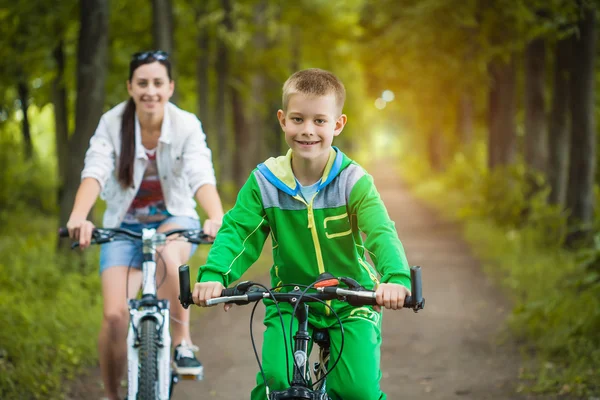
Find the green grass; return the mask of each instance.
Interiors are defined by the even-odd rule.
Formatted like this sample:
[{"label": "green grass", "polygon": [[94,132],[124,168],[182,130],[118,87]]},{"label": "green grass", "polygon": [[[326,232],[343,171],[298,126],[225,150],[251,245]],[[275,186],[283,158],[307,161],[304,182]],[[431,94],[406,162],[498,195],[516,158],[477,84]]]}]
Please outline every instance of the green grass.
[{"label": "green grass", "polygon": [[543,191],[529,196],[526,175],[523,168],[519,166],[490,174],[483,168],[468,162],[464,157],[457,157],[444,174],[435,174],[418,166],[405,161],[403,175],[414,194],[440,211],[444,218],[459,221],[464,228],[464,236],[483,265],[485,272],[496,280],[514,305],[509,320],[509,327],[516,340],[523,344],[522,391],[583,396],[600,395],[600,275],[589,267],[600,263],[600,239],[595,247],[574,251],[564,250],[565,215],[558,209],[545,204]]},{"label": "green grass", "polygon": [[[56,254],[56,224],[53,218],[24,214],[16,215],[4,225],[0,240],[0,327],[0,398],[52,399],[61,397],[63,383],[74,376],[81,367],[96,362],[96,340],[101,314],[100,285],[96,268],[82,267],[82,257],[74,254],[65,256]],[[85,254],[85,265],[97,264],[97,254]]]}]

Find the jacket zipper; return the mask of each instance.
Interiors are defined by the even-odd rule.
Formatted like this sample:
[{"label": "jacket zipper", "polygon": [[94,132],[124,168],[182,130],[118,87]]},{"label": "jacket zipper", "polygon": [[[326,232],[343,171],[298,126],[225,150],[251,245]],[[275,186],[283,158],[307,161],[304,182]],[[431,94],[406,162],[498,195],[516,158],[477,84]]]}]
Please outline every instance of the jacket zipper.
[{"label": "jacket zipper", "polygon": [[313,205],[314,196],[310,203],[307,203],[304,199],[299,196],[295,196],[296,199],[302,202],[307,205],[308,211],[308,229],[310,229],[316,254],[317,262],[318,269],[320,274],[325,273],[324,261],[323,263],[322,253],[316,227],[314,218]]},{"label": "jacket zipper", "polygon": [[[302,197],[297,195],[298,196],[293,197],[307,205],[308,213],[308,229],[310,229],[315,249],[319,274],[323,274],[325,270],[320,243],[318,237],[317,230],[314,218],[313,205],[314,200],[317,194],[316,193],[308,204]],[[327,306],[324,313],[328,316],[330,315],[330,310]],[[327,299],[326,303],[330,305],[331,301]]]}]

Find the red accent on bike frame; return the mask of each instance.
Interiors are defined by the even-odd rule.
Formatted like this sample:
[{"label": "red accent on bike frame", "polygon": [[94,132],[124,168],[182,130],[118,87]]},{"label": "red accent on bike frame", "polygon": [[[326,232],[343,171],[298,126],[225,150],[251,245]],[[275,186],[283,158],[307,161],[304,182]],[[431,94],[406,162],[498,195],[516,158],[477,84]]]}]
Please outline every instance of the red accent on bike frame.
[{"label": "red accent on bike frame", "polygon": [[339,280],[335,278],[331,278],[333,279],[329,279],[322,281],[319,282],[314,285],[315,288],[324,287],[331,287],[339,285]]}]

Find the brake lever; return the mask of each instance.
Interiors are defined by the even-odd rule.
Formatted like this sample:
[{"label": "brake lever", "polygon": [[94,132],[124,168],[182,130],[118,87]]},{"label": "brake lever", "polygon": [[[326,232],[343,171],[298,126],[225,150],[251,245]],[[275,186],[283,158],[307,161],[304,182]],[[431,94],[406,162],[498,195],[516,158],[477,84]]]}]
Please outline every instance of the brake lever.
[{"label": "brake lever", "polygon": [[197,240],[200,242],[210,243],[214,243],[214,238],[202,232],[202,234],[196,233],[192,233],[188,232],[183,232],[181,235],[189,240]]},{"label": "brake lever", "polygon": [[250,281],[242,281],[235,286],[235,289],[240,291],[241,292],[247,292],[254,284],[254,282]]},{"label": "brake lever", "polygon": [[[113,240],[115,233],[103,234],[95,230],[92,234],[92,238],[90,242],[90,245],[95,245],[107,243]],[[71,249],[74,249],[80,246],[80,244],[77,240],[77,242],[73,242],[71,245]]]},{"label": "brake lever", "polygon": [[349,289],[356,290],[367,290],[355,280],[351,278],[347,277],[340,277],[339,280],[348,286]]}]

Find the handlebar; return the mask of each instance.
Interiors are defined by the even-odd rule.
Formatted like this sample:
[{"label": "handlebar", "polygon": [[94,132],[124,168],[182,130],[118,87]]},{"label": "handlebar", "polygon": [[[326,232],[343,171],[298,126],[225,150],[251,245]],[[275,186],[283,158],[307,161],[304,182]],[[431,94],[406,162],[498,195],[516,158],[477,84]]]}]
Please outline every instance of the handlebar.
[{"label": "handlebar", "polygon": [[[123,228],[94,228],[92,232],[92,239],[91,244],[101,244],[120,239],[118,235],[124,235],[134,239],[142,240],[142,233],[133,231]],[[166,238],[175,234],[180,234],[187,239],[188,242],[195,244],[212,244],[213,242],[208,235],[204,234],[202,230],[179,228],[160,233]],[[58,231],[59,237],[69,237],[69,233],[67,227],[60,227]],[[70,247],[75,248],[79,246],[79,242],[74,242]]]},{"label": "handlebar", "polygon": [[[224,289],[220,297],[214,298],[207,301],[208,306],[223,303],[231,303],[242,305],[268,298],[278,301],[284,301],[292,304],[336,299],[347,302],[353,306],[376,305],[376,292],[365,289],[355,281],[348,277],[328,279],[326,285],[315,285],[316,292],[303,293],[298,287],[288,293],[270,292],[260,288],[254,282],[248,281],[241,282],[234,287]],[[410,268],[412,295],[405,298],[403,308],[410,308],[417,312],[424,308],[425,300],[422,295],[421,269],[418,265]],[[179,267],[180,291],[180,302],[184,308],[188,308],[193,302],[190,290],[189,265],[183,265]],[[338,287],[340,282],[345,283],[349,288]],[[316,282],[326,282],[322,280]]]}]

